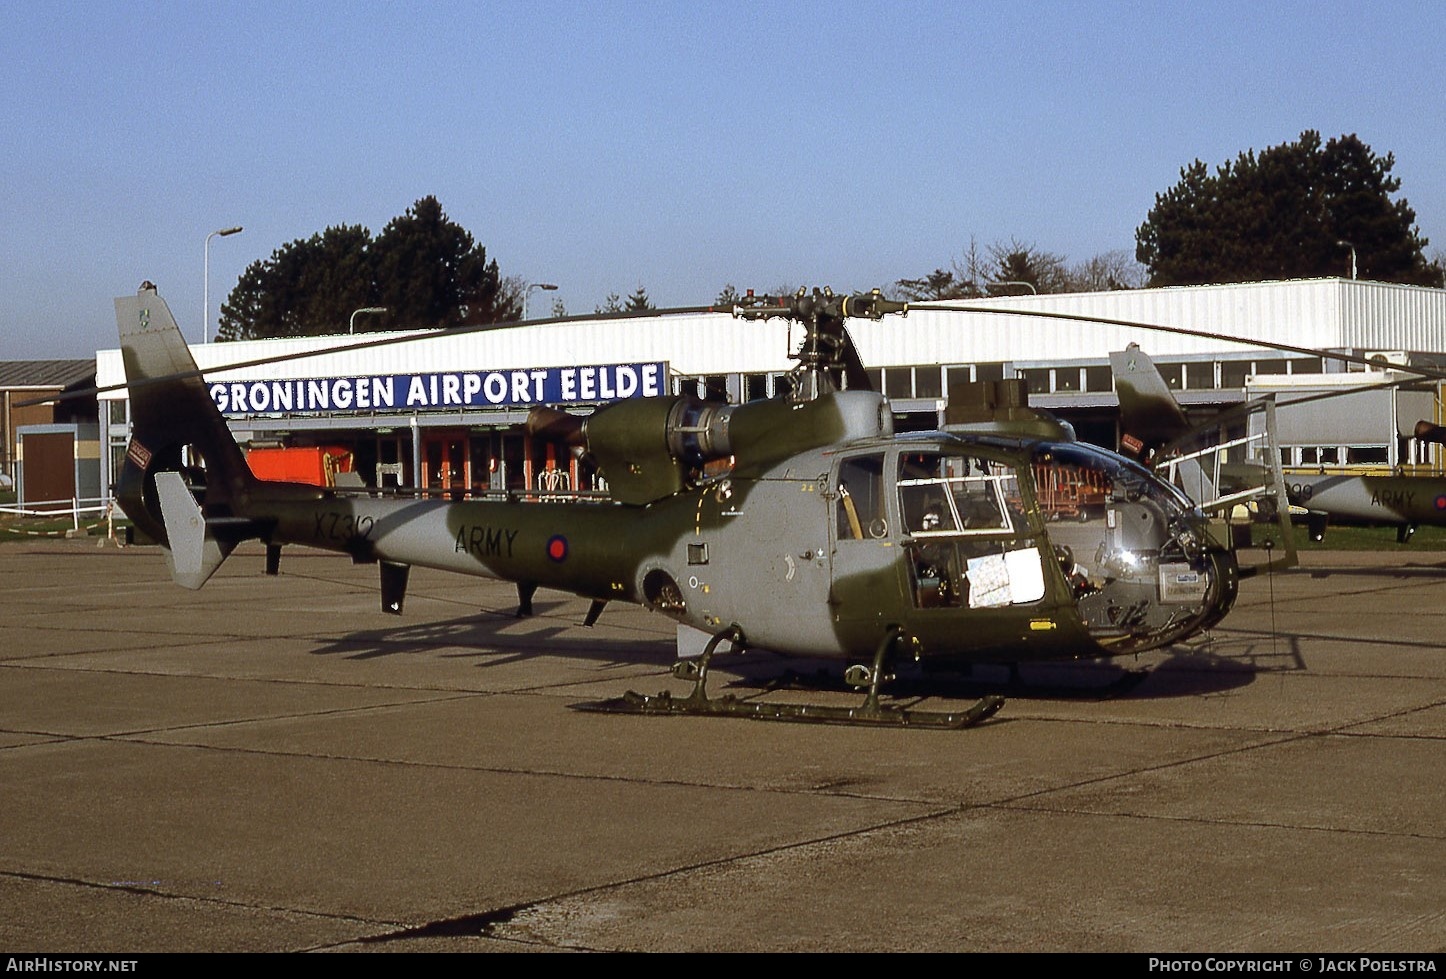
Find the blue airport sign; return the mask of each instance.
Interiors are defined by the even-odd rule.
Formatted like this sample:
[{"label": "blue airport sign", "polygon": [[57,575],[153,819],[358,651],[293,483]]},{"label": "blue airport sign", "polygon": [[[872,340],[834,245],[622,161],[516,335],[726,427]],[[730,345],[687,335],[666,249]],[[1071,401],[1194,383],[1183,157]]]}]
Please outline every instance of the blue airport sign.
[{"label": "blue airport sign", "polygon": [[667,362],[417,374],[369,375],[327,378],[271,379],[209,383],[209,393],[224,415],[245,415],[409,411],[505,407],[519,405],[593,403],[667,394]]}]

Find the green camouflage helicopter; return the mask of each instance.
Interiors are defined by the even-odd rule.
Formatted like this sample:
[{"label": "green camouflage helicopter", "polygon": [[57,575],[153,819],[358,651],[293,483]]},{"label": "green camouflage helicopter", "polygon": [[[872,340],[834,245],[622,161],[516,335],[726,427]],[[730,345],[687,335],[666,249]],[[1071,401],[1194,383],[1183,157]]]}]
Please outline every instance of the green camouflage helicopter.
[{"label": "green camouflage helicopter", "polygon": [[[162,545],[176,582],[198,589],[243,540],[265,542],[268,573],[277,573],[282,546],[302,543],[379,565],[383,612],[401,614],[411,566],[420,566],[516,582],[520,614],[529,614],[535,589],[552,588],[590,599],[589,624],[614,600],[639,604],[677,622],[680,658],[673,674],[694,684],[687,697],[629,695],[584,707],[636,713],[689,713],[842,723],[966,727],[994,714],[1003,700],[993,695],[958,713],[911,711],[880,702],[880,689],[900,660],[945,668],[1133,654],[1189,639],[1221,621],[1236,599],[1238,575],[1234,555],[1209,534],[1202,512],[1179,490],[1123,455],[1074,440],[1070,428],[1023,405],[1022,393],[1004,382],[982,390],[974,412],[942,432],[896,434],[886,399],[873,390],[844,325],[847,318],[906,315],[910,307],[878,294],[838,297],[827,291],[748,299],[730,311],[745,318],[785,317],[805,328],[786,395],[733,406],[685,396],[643,397],[611,403],[583,419],[541,406],[528,419],[531,431],[589,452],[612,491],[607,501],[409,498],[372,488],[329,488],[256,479],[227,428],[164,301],[150,284],[115,303],[134,428],[117,489],[118,502],[139,531]],[[841,662],[848,682],[868,692],[857,709],[751,703],[705,693],[709,660],[725,644],[734,652],[754,648]]]}]

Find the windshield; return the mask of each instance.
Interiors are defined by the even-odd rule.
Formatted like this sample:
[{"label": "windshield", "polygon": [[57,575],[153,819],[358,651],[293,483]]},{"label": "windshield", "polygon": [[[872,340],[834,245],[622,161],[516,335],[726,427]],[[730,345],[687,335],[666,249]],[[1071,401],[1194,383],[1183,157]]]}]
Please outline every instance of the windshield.
[{"label": "windshield", "polygon": [[1121,651],[1159,645],[1198,621],[1219,604],[1220,584],[1207,553],[1211,547],[1202,515],[1187,496],[1140,465],[1115,454],[1084,444],[1044,443],[1034,451],[1032,465],[1037,501],[1056,558],[1072,590],[1083,622],[1100,644]]},{"label": "windshield", "polygon": [[1143,466],[1123,457],[1084,443],[1042,443],[1034,452],[1034,464],[1041,506],[1047,519],[1061,513],[1076,517],[1080,508],[1102,506],[1107,498],[1133,501],[1145,496],[1160,505],[1173,515],[1195,510],[1195,505],[1183,492],[1155,476]]}]

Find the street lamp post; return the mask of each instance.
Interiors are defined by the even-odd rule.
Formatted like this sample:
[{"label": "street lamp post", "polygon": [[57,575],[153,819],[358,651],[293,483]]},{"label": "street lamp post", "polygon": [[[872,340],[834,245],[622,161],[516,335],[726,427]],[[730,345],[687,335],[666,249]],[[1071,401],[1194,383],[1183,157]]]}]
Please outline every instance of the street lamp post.
[{"label": "street lamp post", "polygon": [[1037,295],[1037,289],[1033,283],[1021,280],[1004,280],[1000,281],[986,282],[985,286],[1023,286],[1029,289],[1031,294]]},{"label": "street lamp post", "polygon": [[540,289],[547,291],[554,291],[559,288],[556,284],[548,283],[529,283],[524,290],[524,300],[523,319],[525,322],[528,318],[528,308],[531,290]]},{"label": "street lamp post", "polygon": [[206,236],[204,249],[203,294],[203,343],[208,342],[209,332],[209,247],[212,238],[219,236],[225,237],[237,234],[243,231],[242,226],[235,226],[211,232]]},{"label": "street lamp post", "polygon": [[351,314],[349,324],[349,334],[354,334],[355,320],[359,314],[378,314],[388,312],[388,307],[365,307],[357,309]]},{"label": "street lamp post", "polygon": [[1351,273],[1350,277],[1353,281],[1357,279],[1357,255],[1355,246],[1351,242],[1344,240],[1337,240],[1336,245],[1350,249],[1351,259]]}]

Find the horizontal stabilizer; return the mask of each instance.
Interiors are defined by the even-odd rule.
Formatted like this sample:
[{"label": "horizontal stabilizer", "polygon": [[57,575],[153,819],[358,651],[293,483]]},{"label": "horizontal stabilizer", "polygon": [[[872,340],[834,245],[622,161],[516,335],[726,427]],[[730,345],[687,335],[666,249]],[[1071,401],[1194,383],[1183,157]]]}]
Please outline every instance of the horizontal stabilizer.
[{"label": "horizontal stabilizer", "polygon": [[173,579],[182,586],[191,589],[199,589],[225,560],[234,545],[225,545],[206,534],[206,523],[201,509],[179,473],[165,470],[154,476],[168,542],[166,553]]}]

